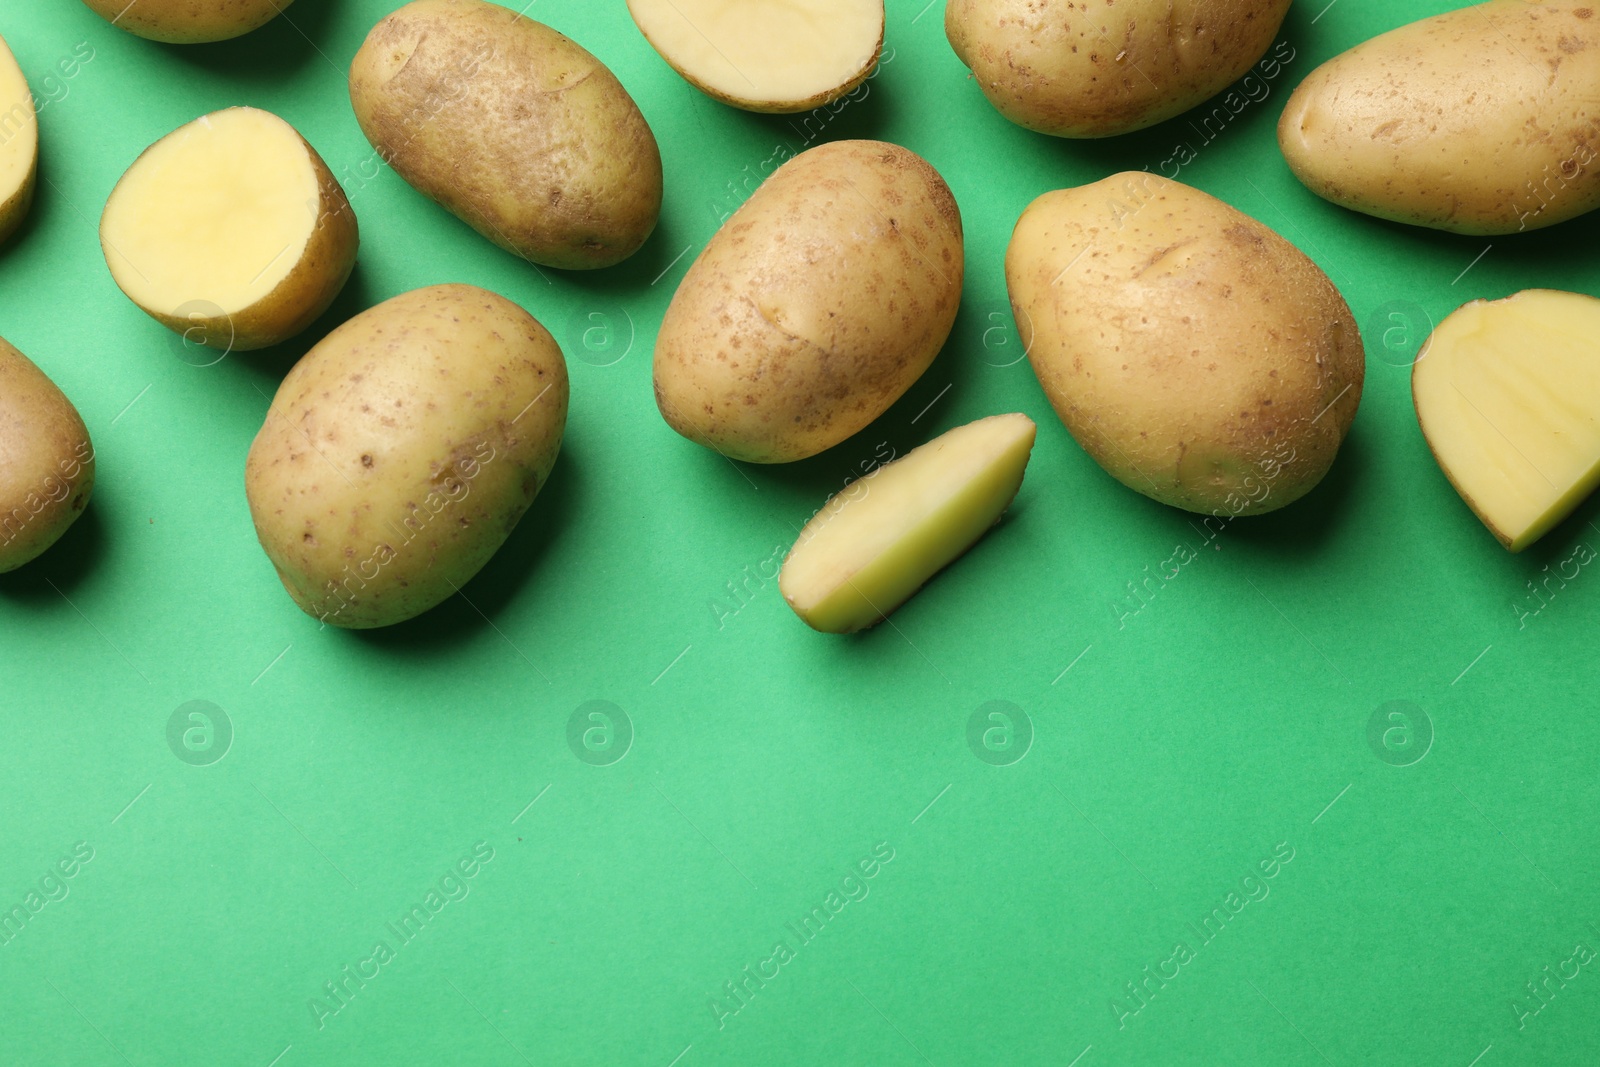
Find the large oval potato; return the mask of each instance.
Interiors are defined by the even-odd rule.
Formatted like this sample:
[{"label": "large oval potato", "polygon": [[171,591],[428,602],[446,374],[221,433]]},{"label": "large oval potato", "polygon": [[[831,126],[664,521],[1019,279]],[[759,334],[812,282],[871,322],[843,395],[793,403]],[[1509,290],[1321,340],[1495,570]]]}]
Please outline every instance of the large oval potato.
[{"label": "large oval potato", "polygon": [[661,209],[663,182],[660,152],[651,130],[629,94],[608,68],[574,41],[551,28],[484,0],[414,0],[378,22],[350,65],[349,89],[357,120],[374,147],[401,177],[499,246],[541,265],[588,270],[614,264],[637,252],[654,229]]},{"label": "large oval potato", "polygon": [[359,227],[346,195],[314,148],[286,120],[258,108],[232,107],[194,120],[151,145],[129,168],[108,197],[100,225],[102,250],[117,286],[143,311],[187,339],[225,350],[252,350],[278,344],[308,328],[332,303],[353,271],[359,247]]},{"label": "large oval potato", "polygon": [[437,285],[405,293],[354,317],[308,352],[283,381],[247,459],[246,491],[259,539],[291,597],[309,615],[346,629],[379,627],[412,618],[450,597],[494,555],[541,490],[559,452],[568,408],[568,379],[562,352],[536,319],[501,296],[467,285]]},{"label": "large oval potato", "polygon": [[1339,205],[1385,219],[1466,234],[1503,234],[1553,225],[1600,206],[1600,123],[1595,116],[1600,94],[1600,7],[1591,0],[1493,0],[1404,26],[1366,42],[1318,67],[1296,88],[1279,122],[1279,142],[1291,170],[1311,191]]},{"label": "large oval potato", "polygon": [[0,573],[9,572],[31,561],[55,543],[82,513],[95,484],[95,454],[87,429],[75,407],[45,373],[5,340],[0,338]]},{"label": "large oval potato", "polygon": [[956,54],[973,73],[983,93],[1006,118],[1029,129],[1065,138],[1105,137],[1145,128],[1195,107],[1247,73],[1272,44],[1292,0],[948,0],[945,31]]},{"label": "large oval potato", "polygon": [[786,162],[725,223],[688,271],[664,316],[654,355],[655,394],[664,419],[682,435],[735,459],[772,464],[806,458],[843,441],[875,420],[922,375],[946,341],[959,306],[964,272],[963,235],[959,209],[945,182],[931,165],[906,148],[877,141],[840,141],[813,148]]},{"label": "large oval potato", "polygon": [[1006,276],[1020,335],[1047,397],[1074,438],[1104,469],[1124,484],[1158,501],[1195,512],[1229,517],[1271,511],[1294,501],[1314,487],[1329,469],[1358,409],[1364,374],[1363,344],[1348,307],[1329,279],[1309,258],[1266,226],[1201,191],[1137,171],[1039,197],[1021,216],[1006,255]]},{"label": "large oval potato", "polygon": [[138,36],[165,43],[182,44],[208,43],[234,38],[259,28],[287,8],[294,0],[84,0],[85,5],[114,25]]},{"label": "large oval potato", "polygon": [[20,225],[32,204],[36,183],[38,155],[38,128],[32,94],[25,78],[4,39],[0,37],[0,242],[4,242]]}]

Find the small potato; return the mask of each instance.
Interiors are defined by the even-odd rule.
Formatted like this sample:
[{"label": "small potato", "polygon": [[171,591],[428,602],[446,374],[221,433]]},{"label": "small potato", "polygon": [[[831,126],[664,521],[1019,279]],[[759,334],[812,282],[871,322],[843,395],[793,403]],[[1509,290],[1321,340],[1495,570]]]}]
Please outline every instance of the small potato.
[{"label": "small potato", "polygon": [[947,37],[960,60],[971,69],[983,93],[1006,118],[1031,130],[1062,137],[1095,139],[1142,129],[1192,109],[1247,73],[1272,45],[1292,0],[947,0],[945,24]]},{"label": "small potato", "polygon": [[304,330],[332,303],[353,270],[359,243],[358,224],[343,191],[315,150],[284,119],[254,108],[236,107],[201,117],[160,140],[141,155],[114,188],[103,213],[100,231],[103,252],[117,286],[143,311],[186,338],[225,350],[252,350],[279,343]]},{"label": "small potato", "polygon": [[609,69],[575,42],[551,28],[484,0],[413,0],[376,24],[352,62],[348,86],[356,117],[367,138],[397,174],[499,246],[538,264],[567,269],[592,269],[614,265],[637,251],[655,228],[662,204],[663,182],[659,147],[638,107]]},{"label": "small potato", "polygon": [[644,36],[675,71],[707,95],[736,107],[760,113],[795,113],[825,106],[861,85],[878,61],[884,37],[884,0],[628,0],[629,10]]},{"label": "small potato", "polygon": [[996,415],[955,428],[865,476],[831,498],[801,532],[780,573],[780,591],[802,622],[823,633],[853,633],[882,621],[994,527],[1019,491],[1036,436],[1036,425],[1024,414]]},{"label": "small potato", "polygon": [[37,366],[4,340],[0,338],[0,573],[9,572],[31,561],[55,543],[79,517],[90,499],[95,481],[95,452],[87,430],[75,407]]},{"label": "small potato", "polygon": [[289,7],[293,0],[84,0],[85,5],[114,25],[138,36],[165,43],[191,44],[212,42],[235,38],[258,28]]},{"label": "small potato", "polygon": [[1309,492],[1326,474],[1357,412],[1364,376],[1364,349],[1348,306],[1323,272],[1294,246],[1262,224],[1201,191],[1136,171],[1039,197],[1020,217],[1006,255],[1006,277],[1019,332],[1046,395],[1075,440],[1114,478],[1155,500],[1194,512],[1231,517],[1275,511]]},{"label": "small potato", "polygon": [[906,148],[877,141],[840,141],[813,148],[786,162],[728,219],[688,271],[664,316],[654,354],[655,393],[662,415],[679,434],[735,459],[765,463],[789,462],[817,454],[863,429],[892,405],[924,373],[947,339],[959,306],[964,272],[963,235],[959,208],[944,181],[931,165]]},{"label": "small potato", "polygon": [[514,303],[471,285],[436,285],[403,294],[360,314],[330,334],[302,358],[283,381],[248,455],[245,486],[258,536],[289,594],[304,611],[326,623],[345,628],[377,628],[413,618],[454,594],[495,554],[542,489],[560,449],[568,407],[568,379],[562,352],[545,328]]},{"label": "small potato", "polygon": [[1400,27],[1355,47],[1314,70],[1293,93],[1279,123],[1279,144],[1292,171],[1312,192],[1336,204],[1389,220],[1464,234],[1495,235],[1547,227],[1600,207],[1600,130],[1594,115],[1600,96],[1600,7],[1591,0],[1493,0]]},{"label": "small potato", "polygon": [[0,242],[4,242],[20,225],[31,206],[35,190],[38,154],[38,128],[31,92],[25,78],[4,39],[0,37]]}]

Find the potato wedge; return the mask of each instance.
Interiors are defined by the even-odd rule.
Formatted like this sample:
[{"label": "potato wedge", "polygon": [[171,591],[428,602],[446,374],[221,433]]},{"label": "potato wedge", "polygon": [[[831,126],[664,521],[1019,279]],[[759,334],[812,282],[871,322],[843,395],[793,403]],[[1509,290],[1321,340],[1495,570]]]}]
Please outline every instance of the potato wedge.
[{"label": "potato wedge", "polygon": [[885,17],[883,0],[628,0],[629,11],[646,39],[673,69],[698,89],[717,100],[752,112],[797,113],[823,106],[852,91],[865,80],[877,62],[883,44]]},{"label": "potato wedge", "polygon": [[316,151],[284,120],[266,111],[241,106],[203,116],[157,142],[132,165],[108,198],[100,226],[102,248],[115,282],[134,303],[158,321],[194,341],[225,350],[250,350],[277,344],[305,329],[331,304],[353,270],[359,243],[358,224],[344,193]]},{"label": "potato wedge", "polygon": [[1426,343],[1413,369],[1413,399],[1422,431],[1441,469],[1474,513],[1507,549],[1516,553],[1532,544],[1568,515],[1600,485],[1600,300],[1583,294],[1529,289],[1498,301],[1471,301],[1441,322]]},{"label": "potato wedge", "polygon": [[780,590],[795,613],[813,629],[833,633],[851,633],[877,624],[917,592],[927,581],[970,548],[998,521],[1019,490],[1037,433],[1035,423],[1022,413],[993,416],[953,429],[853,483],[831,498],[803,530],[780,570]]}]

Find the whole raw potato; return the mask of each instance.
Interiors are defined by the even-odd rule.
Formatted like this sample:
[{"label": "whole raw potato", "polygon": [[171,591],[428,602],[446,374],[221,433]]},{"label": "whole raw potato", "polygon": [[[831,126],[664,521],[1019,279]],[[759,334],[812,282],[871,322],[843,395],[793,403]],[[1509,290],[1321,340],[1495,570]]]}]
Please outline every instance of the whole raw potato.
[{"label": "whole raw potato", "polygon": [[83,0],[88,7],[116,26],[141,37],[166,43],[187,44],[214,42],[238,37],[263,25],[289,6],[294,0]]},{"label": "whole raw potato", "polygon": [[1063,137],[1083,138],[1104,137],[1142,129],[1189,110],[1241,78],[1269,50],[1292,0],[948,0],[945,12],[946,34],[958,58],[971,69],[984,95],[1008,119],[1031,130]]},{"label": "whole raw potato", "polygon": [[1318,67],[1295,90],[1279,122],[1279,143],[1291,170],[1310,190],[1332,202],[1385,219],[1465,234],[1494,235],[1549,226],[1600,207],[1600,7],[1591,0],[1494,0],[1404,26],[1366,42]]},{"label": "whole raw potato", "polygon": [[283,381],[247,459],[246,489],[258,537],[290,595],[307,614],[346,629],[379,627],[412,618],[450,597],[495,554],[542,488],[559,452],[568,408],[568,381],[563,354],[548,332],[525,311],[499,296],[468,285],[437,285],[403,294],[364,312],[337,329],[304,356]]},{"label": "whole raw potato", "polygon": [[25,565],[49,548],[81,515],[90,498],[95,480],[95,451],[80,414],[56,385],[34,364],[5,340],[0,338],[0,574]]},{"label": "whole raw potato", "polygon": [[1267,512],[1293,502],[1314,487],[1329,469],[1357,411],[1365,372],[1362,341],[1347,305],[1325,274],[1297,248],[1260,223],[1199,190],[1140,171],[1038,197],[1018,221],[1006,257],[1007,283],[1021,338],[1048,399],[1079,444],[1114,478],[1155,500],[1191,511],[1227,517]]},{"label": "whole raw potato", "polygon": [[925,371],[946,341],[959,306],[964,272],[963,233],[958,206],[935,168],[906,148],[877,141],[840,141],[813,148],[786,162],[727,220],[688,271],[663,318],[654,355],[655,394],[665,420],[682,435],[735,459],[766,463],[794,461],[822,452],[864,428],[892,405]]},{"label": "whole raw potato", "polygon": [[414,0],[378,22],[351,63],[349,90],[358,123],[381,157],[405,180],[499,246],[541,265],[588,270],[615,264],[636,252],[654,230],[663,200],[661,155],[651,130],[631,97],[608,68],[574,41],[551,28],[484,0]]}]

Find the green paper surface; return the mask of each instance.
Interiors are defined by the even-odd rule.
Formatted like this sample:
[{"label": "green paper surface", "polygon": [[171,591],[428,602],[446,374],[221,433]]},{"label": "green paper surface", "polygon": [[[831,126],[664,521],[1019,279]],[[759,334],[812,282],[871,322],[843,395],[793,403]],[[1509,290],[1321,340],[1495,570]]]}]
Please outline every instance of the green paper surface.
[{"label": "green paper surface", "polygon": [[[0,909],[23,908],[0,948],[0,1063],[22,1065],[679,1064],[1435,1064],[1451,1067],[1600,1062],[1600,964],[1568,963],[1578,945],[1600,951],[1594,650],[1600,573],[1531,587],[1600,547],[1592,502],[1521,557],[1508,555],[1469,513],[1430,458],[1411,408],[1408,365],[1429,327],[1462,302],[1539,286],[1597,293],[1595,217],[1515,238],[1463,238],[1379,222],[1319,201],[1293,179],[1276,148],[1275,123],[1290,90],[1319,63],[1377,33],[1454,6],[1444,0],[1314,0],[1290,11],[1282,73],[1225,125],[1188,116],[1110,142],[1062,142],[1011,126],[983,98],[946,43],[938,0],[889,0],[886,56],[865,97],[822,122],[745,114],[709,100],[673,74],[636,31],[621,0],[536,0],[527,13],[574,37],[616,71],[651,123],[665,156],[666,209],[649,245],[620,267],[587,275],[537,269],[491,245],[372,160],[345,93],[347,63],[393,0],[303,0],[255,35],[182,49],[127,36],[73,0],[7,0],[0,27],[41,100],[42,178],[31,221],[0,253],[0,330],[75,401],[96,441],[99,480],[90,510],[50,554],[0,581]],[[1350,438],[1326,483],[1300,503],[1206,539],[1189,517],[1122,488],[1085,457],[1051,412],[1016,342],[1001,265],[1013,223],[1035,195],[1186,155],[1180,177],[1269,224],[1309,253],[1340,286],[1367,336],[1367,392]],[[341,320],[406,289],[466,281],[509,296],[549,326],[568,354],[573,408],[563,453],[533,512],[465,593],[411,624],[363,635],[322,629],[292,606],[255,540],[243,490],[244,456],[287,367]],[[907,144],[944,173],[964,213],[968,259],[963,307],[948,346],[925,376],[878,424],[820,457],[782,469],[735,465],[674,435],[651,399],[651,342],[676,283],[777,151],[859,136]],[[363,230],[359,266],[333,311],[281,349],[208,362],[120,295],[100,254],[95,226],[112,185],[143,148],[197,115],[238,103],[268,108],[296,125],[344,183]],[[1041,429],[1023,490],[1002,525],[882,626],[849,640],[810,633],[783,604],[773,576],[800,524],[886,445],[901,453],[954,425],[1003,411],[1026,411]]]}]

